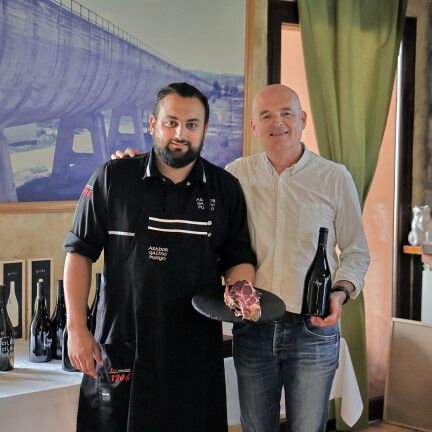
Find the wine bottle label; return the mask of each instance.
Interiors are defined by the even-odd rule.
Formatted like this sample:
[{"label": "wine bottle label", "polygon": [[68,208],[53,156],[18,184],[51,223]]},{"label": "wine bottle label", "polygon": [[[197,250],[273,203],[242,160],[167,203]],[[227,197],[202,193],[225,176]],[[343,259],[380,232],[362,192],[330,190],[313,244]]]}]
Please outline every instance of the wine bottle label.
[{"label": "wine bottle label", "polygon": [[45,348],[45,349],[49,349],[51,348],[53,339],[51,338],[46,337],[44,342]]},{"label": "wine bottle label", "polygon": [[15,339],[10,336],[3,336],[5,337],[0,337],[0,357],[4,357],[4,358],[12,356],[14,352],[14,340]]}]

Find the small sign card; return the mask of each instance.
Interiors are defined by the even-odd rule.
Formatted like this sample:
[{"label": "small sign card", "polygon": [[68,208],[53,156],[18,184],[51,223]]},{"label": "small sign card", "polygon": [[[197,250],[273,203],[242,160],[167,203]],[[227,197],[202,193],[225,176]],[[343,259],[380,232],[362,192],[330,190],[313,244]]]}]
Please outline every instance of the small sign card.
[{"label": "small sign card", "polygon": [[51,315],[50,308],[51,289],[52,281],[52,258],[38,258],[36,259],[28,259],[28,282],[30,286],[29,290],[30,296],[30,312],[29,325],[30,323],[34,312],[33,310],[37,293],[37,282],[41,279],[44,283],[44,294],[46,299],[48,314]]}]

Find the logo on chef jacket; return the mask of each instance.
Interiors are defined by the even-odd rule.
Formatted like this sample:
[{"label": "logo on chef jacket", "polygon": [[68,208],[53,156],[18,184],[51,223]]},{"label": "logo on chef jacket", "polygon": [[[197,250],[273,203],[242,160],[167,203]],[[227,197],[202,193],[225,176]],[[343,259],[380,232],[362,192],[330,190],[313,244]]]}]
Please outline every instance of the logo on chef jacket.
[{"label": "logo on chef jacket", "polygon": [[125,382],[131,381],[132,375],[131,369],[120,369],[110,368],[109,373],[111,380],[112,383]]},{"label": "logo on chef jacket", "polygon": [[203,198],[197,197],[196,200],[197,208],[200,210],[204,210],[204,202]]},{"label": "logo on chef jacket", "polygon": [[216,201],[216,199],[214,198],[210,198],[210,209],[211,211],[215,211]]},{"label": "logo on chef jacket", "polygon": [[158,261],[166,261],[168,253],[168,248],[163,247],[149,246],[148,251],[149,255],[149,259],[155,260]]},{"label": "logo on chef jacket", "polygon": [[86,184],[86,185],[82,191],[82,195],[89,198],[90,197],[92,196],[93,190],[93,186],[89,185],[91,184]]},{"label": "logo on chef jacket", "polygon": [[[198,209],[200,210],[204,210],[205,208],[204,199],[200,197],[199,197],[197,198],[196,199],[196,204]],[[213,211],[215,210],[216,203],[216,199],[214,198],[210,198],[209,201],[210,206],[210,210]]]}]

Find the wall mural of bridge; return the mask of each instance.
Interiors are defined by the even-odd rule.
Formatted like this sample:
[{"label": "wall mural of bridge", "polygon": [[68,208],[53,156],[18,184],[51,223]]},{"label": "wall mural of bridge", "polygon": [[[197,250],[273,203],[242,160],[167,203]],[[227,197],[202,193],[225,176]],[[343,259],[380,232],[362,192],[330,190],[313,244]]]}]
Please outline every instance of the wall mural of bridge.
[{"label": "wall mural of bridge", "polygon": [[[152,144],[147,124],[156,90],[169,82],[187,81],[199,88],[209,97],[211,110],[210,125],[203,154],[209,160],[221,166],[240,156],[242,151],[243,75],[206,71],[189,70],[166,57],[133,35],[84,5],[73,0],[0,0],[0,202],[73,200],[77,198],[89,175],[117,149],[132,146],[147,152]],[[124,0],[124,6],[131,2],[130,13],[134,13],[132,0]],[[203,9],[208,0],[201,0]],[[193,45],[184,48],[191,51]]]}]

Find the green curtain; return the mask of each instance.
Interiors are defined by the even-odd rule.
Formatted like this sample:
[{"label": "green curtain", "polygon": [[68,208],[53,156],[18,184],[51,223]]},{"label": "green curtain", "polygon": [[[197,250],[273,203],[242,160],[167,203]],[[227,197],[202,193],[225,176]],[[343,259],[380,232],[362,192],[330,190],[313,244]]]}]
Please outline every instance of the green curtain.
[{"label": "green curtain", "polygon": [[[392,91],[399,47],[404,25],[407,0],[297,0],[307,79],[319,150],[322,156],[343,164],[349,169],[355,182],[362,206],[366,198],[375,170],[387,117]],[[365,410],[353,429],[366,427],[368,420],[368,390],[364,301],[362,293],[357,300],[346,305],[341,321],[341,334],[347,341],[361,391]],[[337,414],[337,428],[344,430],[349,429]]]}]

